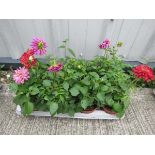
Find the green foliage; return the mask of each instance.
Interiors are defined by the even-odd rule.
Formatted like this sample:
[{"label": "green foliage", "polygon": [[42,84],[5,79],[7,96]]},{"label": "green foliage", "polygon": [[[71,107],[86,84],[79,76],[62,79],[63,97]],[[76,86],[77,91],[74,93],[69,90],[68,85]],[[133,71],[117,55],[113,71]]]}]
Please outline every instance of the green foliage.
[{"label": "green foliage", "polygon": [[14,98],[14,102],[18,105],[22,105],[20,106],[25,105],[23,104],[29,102],[29,97],[24,94],[20,94],[18,95]]},{"label": "green foliage", "polygon": [[44,80],[43,82],[43,86],[47,87],[51,86],[51,81],[49,80]]},{"label": "green foliage", "polygon": [[22,109],[23,110],[23,114],[26,115],[28,115],[32,113],[33,109],[33,103],[29,102],[25,102],[25,103]]},{"label": "green foliage", "polygon": [[76,57],[75,53],[74,52],[71,48],[67,48],[67,49],[72,56],[75,57]]},{"label": "green foliage", "polygon": [[69,84],[66,80],[63,84],[63,87],[67,92],[69,88]]},{"label": "green foliage", "polygon": [[79,89],[76,87],[74,87],[70,89],[70,92],[72,96],[77,96],[79,93]]},{"label": "green foliage", "polygon": [[18,89],[18,85],[15,83],[10,83],[9,88],[9,89],[11,92],[15,92],[16,93]]},{"label": "green foliage", "polygon": [[39,93],[39,89],[36,87],[30,87],[29,90],[31,95],[35,95]]},{"label": "green foliage", "polygon": [[82,99],[81,102],[81,106],[84,110],[85,109],[90,105],[90,101],[87,99]]},{"label": "green foliage", "polygon": [[100,102],[104,102],[105,96],[104,97],[104,92],[98,92],[97,94],[97,98]]},{"label": "green foliage", "polygon": [[76,56],[73,50],[67,46],[67,44],[69,40],[70,39],[67,39],[63,41],[63,45],[62,45],[57,48],[64,49],[65,54],[67,54],[67,52],[70,52],[68,53],[74,57],[76,57]]},{"label": "green foliage", "polygon": [[50,112],[51,116],[54,116],[56,113],[58,109],[58,104],[56,102],[52,102],[48,104],[50,104]]},{"label": "green foliage", "polygon": [[3,67],[4,68],[5,65],[0,65],[0,71]]},{"label": "green foliage", "polygon": [[[68,113],[71,117],[77,112],[81,112],[81,111],[93,106],[97,107],[99,109],[107,106],[111,108],[111,110],[116,112],[118,117],[122,117],[125,111],[129,104],[129,93],[132,86],[131,76],[127,74],[123,71],[126,66],[123,61],[119,59],[116,55],[117,49],[112,47],[106,50],[106,56],[98,56],[91,60],[76,59],[73,51],[69,48],[67,46],[68,39],[63,41],[63,45],[59,46],[59,48],[63,48],[67,53],[68,50],[73,57],[68,57],[59,59],[53,58],[50,59],[49,63],[45,64],[38,61],[39,66],[29,69],[30,75],[30,79],[22,85],[11,84],[10,87],[16,94],[16,97],[14,98],[14,102],[22,107],[22,111],[24,115],[30,114],[33,110],[37,110],[50,111],[52,117],[53,116],[58,113]],[[55,61],[63,63],[63,68],[60,72],[54,73],[48,73],[47,68]]]}]

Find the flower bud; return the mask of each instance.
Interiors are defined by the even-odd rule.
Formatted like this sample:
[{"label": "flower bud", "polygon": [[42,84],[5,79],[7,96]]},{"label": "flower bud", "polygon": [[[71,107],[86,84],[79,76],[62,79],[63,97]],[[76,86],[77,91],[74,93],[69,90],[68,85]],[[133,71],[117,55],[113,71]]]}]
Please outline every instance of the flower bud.
[{"label": "flower bud", "polygon": [[117,47],[120,47],[124,44],[122,42],[118,42],[117,45]]},{"label": "flower bud", "polygon": [[80,69],[81,69],[81,65],[76,66]]}]

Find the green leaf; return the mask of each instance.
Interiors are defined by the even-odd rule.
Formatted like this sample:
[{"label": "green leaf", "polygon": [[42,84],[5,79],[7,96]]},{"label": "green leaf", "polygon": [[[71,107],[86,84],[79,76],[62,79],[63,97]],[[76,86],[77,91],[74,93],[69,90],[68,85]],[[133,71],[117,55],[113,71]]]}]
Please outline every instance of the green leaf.
[{"label": "green leaf", "polygon": [[69,88],[69,84],[66,80],[63,84],[63,87],[67,92]]},{"label": "green leaf", "polygon": [[118,103],[114,103],[116,104],[113,104],[113,107],[114,111],[119,112],[121,112],[123,109],[123,105]]},{"label": "green leaf", "polygon": [[86,77],[82,80],[81,81],[82,83],[86,85],[90,85],[89,77],[88,76]]},{"label": "green leaf", "polygon": [[98,92],[97,95],[98,100],[102,102],[104,101],[105,97],[105,96],[102,92]]},{"label": "green leaf", "polygon": [[124,101],[124,108],[127,109],[130,103],[128,99],[127,101]]},{"label": "green leaf", "polygon": [[36,87],[32,87],[31,91],[30,89],[31,92],[30,93],[31,95],[35,95],[39,93],[39,89]]},{"label": "green leaf", "polygon": [[79,87],[80,92],[84,95],[86,95],[88,92],[88,88],[86,87]]},{"label": "green leaf", "polygon": [[112,107],[114,103],[115,103],[111,97],[112,96],[108,96],[108,98],[106,95],[106,99],[105,99],[107,104],[111,107]]},{"label": "green leaf", "polygon": [[[105,81],[103,82],[107,81],[107,76],[105,75],[102,77],[101,76],[101,81]],[[104,72],[106,71],[103,72],[104,74],[106,74]]]},{"label": "green leaf", "polygon": [[0,65],[0,69],[4,68],[5,65]]},{"label": "green leaf", "polygon": [[46,97],[45,95],[44,100],[49,101],[49,97],[47,95]]},{"label": "green leaf", "polygon": [[28,102],[29,100],[29,98],[24,94],[20,95],[16,95],[18,96],[14,97],[13,102],[17,104],[17,105],[21,105],[25,102]]},{"label": "green leaf", "polygon": [[34,107],[32,102],[25,102],[25,103],[23,107],[23,114],[27,114],[28,115],[32,113],[33,109],[33,107]]},{"label": "green leaf", "polygon": [[69,90],[72,96],[77,96],[79,93],[79,91],[77,87],[74,87]]},{"label": "green leaf", "polygon": [[94,88],[95,89],[99,87],[99,83],[96,83],[95,81]]},{"label": "green leaf", "polygon": [[34,75],[36,72],[37,71],[33,68],[32,67],[31,71]]},{"label": "green leaf", "polygon": [[58,104],[54,102],[51,102],[50,105],[50,112],[51,116],[54,116],[56,113],[58,109]]},{"label": "green leaf", "polygon": [[9,89],[11,92],[15,92],[16,93],[18,89],[18,85],[16,83],[12,83],[9,85]]},{"label": "green leaf", "polygon": [[105,92],[108,91],[109,87],[105,85],[103,86],[101,86],[101,91]]},{"label": "green leaf", "polygon": [[64,96],[60,95],[59,98],[60,96],[60,101],[63,102],[65,102],[65,100]]},{"label": "green leaf", "polygon": [[62,45],[57,48],[66,48],[64,47],[66,46]]},{"label": "green leaf", "polygon": [[52,79],[54,78],[54,74],[51,74],[51,72],[48,72],[48,76],[51,80]]},{"label": "green leaf", "polygon": [[89,74],[95,78],[97,81],[99,79],[99,75],[95,72],[90,72]]},{"label": "green leaf", "polygon": [[89,100],[85,99],[81,100],[81,106],[84,110],[85,109],[89,106]]},{"label": "green leaf", "polygon": [[128,88],[126,84],[126,83],[123,82],[125,81],[120,80],[118,81],[120,86],[122,89],[122,90],[126,91]]},{"label": "green leaf", "polygon": [[72,56],[76,57],[75,53],[74,52],[71,48],[67,48],[67,49]]},{"label": "green leaf", "polygon": [[129,88],[125,85],[127,84],[120,83],[120,87],[125,91]]},{"label": "green leaf", "polygon": [[44,80],[43,83],[44,86],[47,87],[51,86],[51,81],[49,80]]},{"label": "green leaf", "polygon": [[71,108],[69,108],[68,112],[69,116],[73,117],[75,113],[75,110]]}]

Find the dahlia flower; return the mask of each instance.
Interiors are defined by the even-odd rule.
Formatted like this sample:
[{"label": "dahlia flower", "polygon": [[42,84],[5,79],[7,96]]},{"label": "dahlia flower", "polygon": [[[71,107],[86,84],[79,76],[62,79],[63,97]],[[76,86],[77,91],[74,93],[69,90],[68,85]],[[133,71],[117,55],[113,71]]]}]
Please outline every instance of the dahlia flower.
[{"label": "dahlia flower", "polygon": [[24,84],[24,82],[28,80],[30,78],[28,69],[24,67],[19,67],[18,69],[14,71],[13,78],[14,81],[18,84]]},{"label": "dahlia flower", "polygon": [[109,47],[110,43],[111,42],[107,39],[105,39],[99,46],[100,49],[107,49]]},{"label": "dahlia flower", "polygon": [[30,68],[33,66],[35,66],[37,61],[36,60],[33,55],[34,53],[32,49],[28,49],[26,53],[25,51],[22,56],[20,58],[20,63],[24,65],[25,67],[29,69]]},{"label": "dahlia flower", "polygon": [[42,39],[36,38],[34,38],[31,44],[31,46],[34,52],[34,54],[38,55],[42,55],[46,54],[46,50],[47,46],[46,42]]},{"label": "dahlia flower", "polygon": [[48,68],[48,71],[51,72],[58,72],[62,69],[63,65],[60,63],[53,65]]},{"label": "dahlia flower", "polygon": [[133,68],[132,71],[134,75],[138,78],[140,78],[147,82],[153,80],[154,80],[154,75],[153,71],[149,66],[145,65],[141,64],[143,65],[139,65]]}]

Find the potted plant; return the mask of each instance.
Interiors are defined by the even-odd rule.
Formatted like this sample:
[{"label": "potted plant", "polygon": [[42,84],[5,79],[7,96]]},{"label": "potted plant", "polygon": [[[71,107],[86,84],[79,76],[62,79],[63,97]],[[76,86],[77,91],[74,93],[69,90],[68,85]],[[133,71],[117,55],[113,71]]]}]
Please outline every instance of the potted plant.
[{"label": "potted plant", "polygon": [[154,78],[154,73],[153,69],[146,64],[142,64],[138,65],[132,68],[131,73],[131,78],[132,78],[134,82],[137,87],[141,87],[154,88],[154,81],[155,83]]},{"label": "potted plant", "polygon": [[[58,58],[52,57],[48,58],[46,63],[42,63],[35,58],[35,55],[39,55],[41,56],[47,53],[46,49],[47,45],[45,41],[36,37],[32,42],[31,48],[26,51],[20,58],[20,62],[23,66],[14,71],[13,76],[13,83],[11,83],[10,87],[15,93],[14,101],[21,109],[21,113],[24,115],[29,115],[33,113],[38,111],[47,112],[52,116],[59,116],[85,118],[91,118],[104,119],[105,116],[109,116],[109,118],[121,118],[124,114],[129,104],[129,94],[132,87],[132,83],[130,75],[126,74],[123,69],[126,65],[121,59],[117,57],[117,49],[123,44],[119,42],[115,46],[111,46],[109,40],[104,40],[102,44],[99,45],[99,48],[104,50],[104,56],[96,56],[93,60],[77,59],[75,54],[71,48],[67,47],[67,40],[63,41],[63,45],[58,48],[63,48],[65,52],[69,51],[70,55],[64,58]],[[105,114],[106,109],[117,116],[114,117]]]}]

